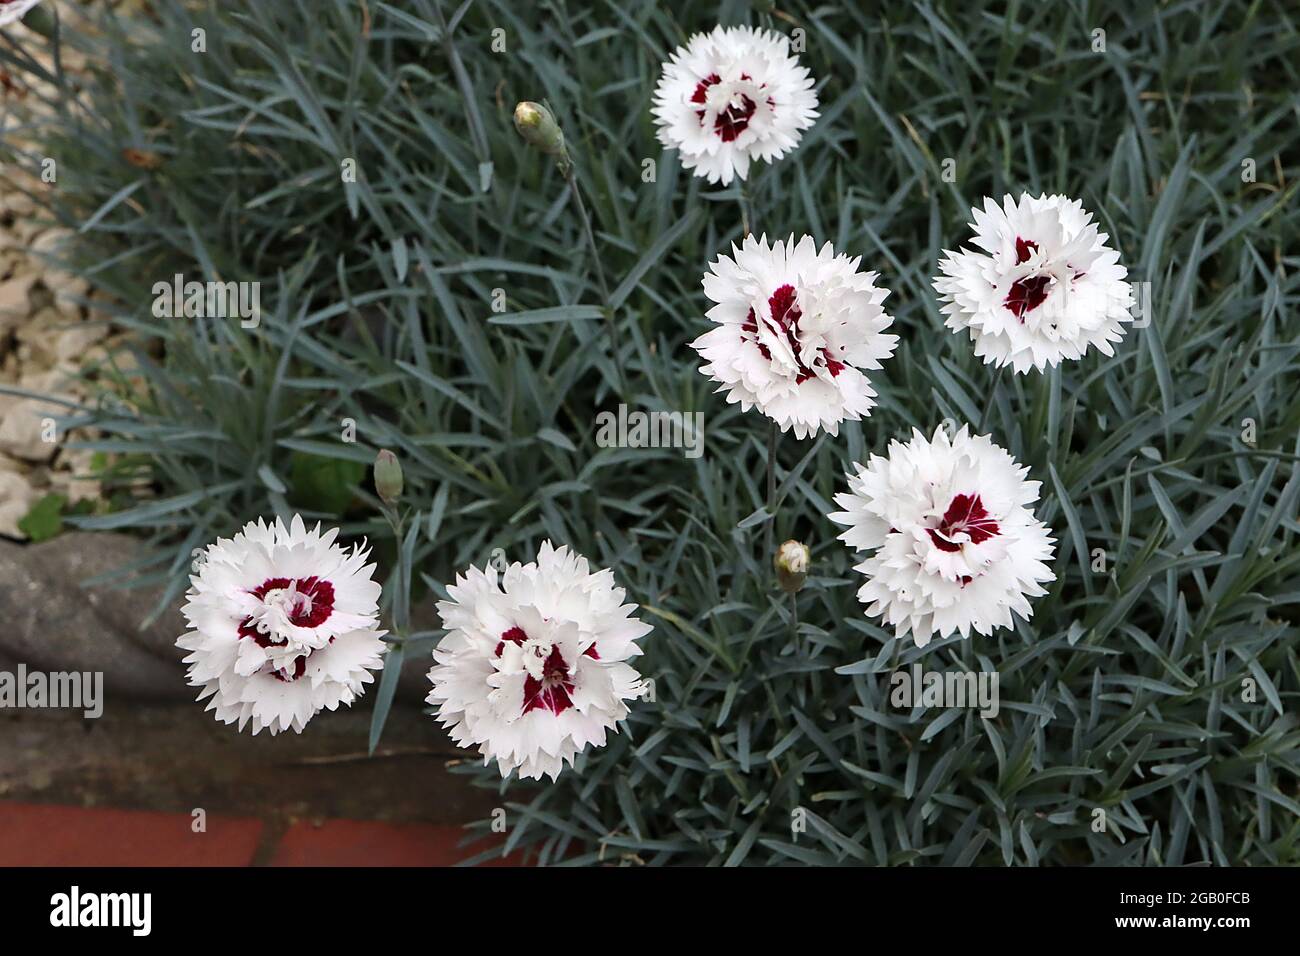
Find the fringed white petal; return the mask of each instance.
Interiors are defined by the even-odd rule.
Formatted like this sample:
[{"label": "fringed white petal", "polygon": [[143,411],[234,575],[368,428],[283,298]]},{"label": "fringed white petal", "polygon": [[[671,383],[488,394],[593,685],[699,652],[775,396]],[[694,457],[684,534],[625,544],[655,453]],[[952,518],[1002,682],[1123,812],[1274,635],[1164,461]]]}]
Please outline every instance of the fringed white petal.
[{"label": "fringed white petal", "polygon": [[8,2],[0,3],[0,27],[7,26],[22,19],[27,12],[39,4],[42,0],[8,0]]},{"label": "fringed white petal", "polygon": [[949,330],[968,330],[976,355],[997,367],[1009,365],[1018,373],[1057,365],[1064,360],[1079,360],[1091,346],[1110,356],[1132,318],[1133,294],[1117,252],[1107,247],[1108,236],[1100,231],[1079,202],[1060,195],[1033,197],[1025,194],[1018,201],[1006,195],[1001,206],[986,197],[982,208],[972,209],[975,249],[946,253],[933,284],[939,294]]},{"label": "fringed white petal", "polygon": [[661,143],[679,151],[683,166],[711,182],[729,185],[734,178],[746,179],[752,160],[772,162],[797,146],[803,132],[816,120],[818,101],[812,77],[791,52],[789,39],[781,34],[750,27],[717,27],[709,34],[694,34],[685,47],[679,47],[665,64],[654,97],[653,113]]},{"label": "fringed white petal", "polygon": [[352,703],[382,664],[384,631],[377,630],[380,587],[373,579],[374,565],[365,563],[369,553],[363,546],[347,550],[336,544],[337,528],[323,533],[319,524],[310,531],[298,515],[289,524],[253,521],[231,539],[220,539],[201,553],[182,611],[191,629],[176,641],[187,652],[188,680],[220,721],[274,734],[290,729],[299,732],[318,711]]},{"label": "fringed white petal", "polygon": [[971,436],[965,426],[952,440],[941,427],[929,441],[917,430],[908,443],[891,442],[887,457],[873,456],[849,476],[849,491],[834,496],[842,510],[828,517],[848,529],[838,537],[857,551],[871,552],[855,569],[867,577],[857,595],[869,614],[892,626],[899,638],[911,634],[918,646],[925,646],[935,636],[990,634],[997,628],[1013,626],[1013,614],[1028,620],[1033,612],[1028,599],[1046,593],[1041,584],[1055,580],[1049,565],[1055,550],[1049,528],[1035,517],[1031,506],[1039,497],[1039,482],[1025,480],[1028,471],[986,436]]},{"label": "fringed white petal", "polygon": [[721,255],[702,279],[705,295],[716,304],[707,313],[714,326],[691,343],[705,361],[700,371],[717,382],[729,403],[739,403],[744,411],[753,406],[801,439],[824,430],[836,436],[840,422],[868,417],[877,396],[866,373],[880,369],[897,345],[898,337],[883,332],[893,321],[881,306],[889,292],[875,285],[877,274],[858,272],[859,259],[837,254],[829,242],[818,250],[811,236],[769,243],[751,235],[729,255]]},{"label": "fringed white petal", "polygon": [[455,742],[464,747],[476,747],[487,762],[496,761],[503,777],[515,770],[521,778],[555,777],[590,745],[602,746],[607,732],[629,713],[625,702],[642,694],[642,680],[628,661],[642,652],[635,642],[652,630],[632,615],[637,606],[624,603],[626,591],[615,586],[611,570],[592,573],[585,558],[543,542],[536,562],[510,565],[500,576],[494,568],[471,568],[448,587],[450,599],[437,604],[447,634],[434,650],[435,665],[428,673],[433,687],[427,698]]}]

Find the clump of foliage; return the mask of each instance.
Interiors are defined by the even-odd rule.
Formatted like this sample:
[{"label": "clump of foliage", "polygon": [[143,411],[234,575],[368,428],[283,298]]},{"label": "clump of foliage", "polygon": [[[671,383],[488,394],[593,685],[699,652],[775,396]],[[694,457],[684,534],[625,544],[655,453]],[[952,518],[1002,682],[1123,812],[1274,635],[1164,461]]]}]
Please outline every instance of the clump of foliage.
[{"label": "clump of foliage", "polygon": [[[857,4],[695,5],[688,14],[645,0],[598,4],[280,2],[155,2],[148,18],[61,24],[59,41],[83,48],[100,69],[92,79],[55,75],[47,112],[23,106],[59,173],[50,211],[81,232],[73,266],[115,297],[115,320],[139,340],[137,400],[77,413],[103,436],[85,446],[146,456],[154,495],[110,514],[63,519],[80,527],[132,529],[160,546],[152,565],[130,570],[179,594],[193,549],[255,516],[299,508],[391,544],[435,591],[466,564],[530,559],[545,536],[612,568],[655,627],[641,669],[656,681],[656,701],[636,704],[622,732],[550,787],[507,786],[469,760],[463,771],[506,793],[510,849],[530,847],[543,862],[970,864],[1300,863],[1298,436],[1300,136],[1296,121],[1300,39],[1280,0],[1201,7],[1101,2],[1082,5],[920,4],[873,15]],[[762,550],[767,422],[714,398],[686,344],[704,328],[703,267],[741,234],[740,193],[695,180],[654,139],[648,105],[661,62],[689,34],[722,21],[804,31],[803,61],[818,79],[823,116],[790,159],[755,170],[745,192],[757,231],[827,238],[881,273],[902,346],[879,377],[880,406],[868,421],[779,449],[777,537],[808,541],[815,563],[794,624]],[[1028,625],[919,650],[863,616],[851,556],[826,518],[847,466],[917,427],[982,418],[995,437],[1044,484],[1038,514],[1057,531],[1056,581]],[[1097,213],[1136,281],[1150,283],[1150,325],[1132,330],[1117,351],[1042,374],[995,377],[942,322],[929,282],[942,249],[962,241],[973,202],[1018,191],[1069,193]],[[924,657],[925,667],[997,670],[1001,714],[890,706],[889,674]],[[179,271],[191,278],[262,282],[263,318],[255,330],[230,320],[154,318],[151,287]],[[706,453],[596,447],[595,415],[620,403],[646,410],[704,411]],[[602,290],[572,192],[554,164],[518,139],[510,116],[517,100],[546,101],[563,125],[611,289]],[[399,549],[358,471],[383,446],[402,458],[414,520]],[[19,80],[45,72],[10,40],[0,58]],[[318,487],[302,455],[341,463]],[[3,157],[39,169],[33,153]]]}]

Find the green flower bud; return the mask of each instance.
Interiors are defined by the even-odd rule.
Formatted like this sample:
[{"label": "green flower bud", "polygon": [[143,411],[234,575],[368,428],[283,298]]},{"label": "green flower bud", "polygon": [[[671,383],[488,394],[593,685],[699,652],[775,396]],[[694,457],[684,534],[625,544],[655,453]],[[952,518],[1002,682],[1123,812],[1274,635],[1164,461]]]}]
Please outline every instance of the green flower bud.
[{"label": "green flower bud", "polygon": [[390,506],[395,505],[400,498],[403,488],[403,472],[399,461],[392,451],[386,449],[379,451],[374,464],[374,483],[377,494],[384,503]]},{"label": "green flower bud", "polygon": [[803,587],[807,578],[810,562],[810,552],[807,546],[794,540],[786,540],[776,551],[773,561],[777,576],[778,583],[782,590],[788,593],[796,593]]},{"label": "green flower bud", "polygon": [[45,4],[41,3],[30,9],[19,18],[24,26],[48,39],[53,39],[55,26],[55,18],[50,8],[53,4]]},{"label": "green flower bud", "polygon": [[534,102],[524,101],[517,104],[514,113],[514,124],[521,137],[529,144],[547,154],[558,158],[563,161],[568,157],[563,134],[553,114],[544,106]]}]

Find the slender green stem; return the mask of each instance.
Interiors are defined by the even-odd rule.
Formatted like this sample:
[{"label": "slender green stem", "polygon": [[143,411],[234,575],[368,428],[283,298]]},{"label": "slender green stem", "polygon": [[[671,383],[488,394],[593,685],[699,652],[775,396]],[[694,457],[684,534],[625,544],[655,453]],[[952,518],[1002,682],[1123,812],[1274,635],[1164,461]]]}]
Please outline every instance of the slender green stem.
[{"label": "slender green stem", "polygon": [[776,451],[780,433],[777,423],[772,420],[768,447],[767,470],[767,503],[766,508],[768,512],[765,534],[765,559],[770,567],[773,554],[774,534],[776,519]]},{"label": "slender green stem", "polygon": [[992,407],[995,401],[996,393],[1004,375],[1006,366],[1001,366],[997,371],[989,390],[988,396],[982,411],[976,430],[976,434],[980,434],[984,433],[985,427],[991,412]]},{"label": "slender green stem", "polygon": [[585,238],[590,251],[599,288],[603,299],[608,303],[610,299],[610,292],[602,266],[589,213],[584,202],[574,167],[570,160],[565,167],[565,176],[570,189],[584,229]]},{"label": "slender green stem", "polygon": [[604,307],[607,331],[614,357],[618,385],[621,393],[625,387],[625,377],[622,363],[621,346],[616,317],[610,303],[611,297],[595,238],[590,215],[584,202],[572,160],[567,160],[561,165],[582,224],[584,235],[592,261]]},{"label": "slender green stem", "polygon": [[[776,449],[780,434],[777,424],[773,419],[770,426],[767,463],[767,499],[766,508],[768,515],[765,527],[763,560],[774,575],[776,571],[772,564],[774,552],[774,535],[776,520]],[[743,238],[750,235],[750,220],[749,207],[744,180],[740,180],[737,185],[738,199],[742,222]]]},{"label": "slender green stem", "polygon": [[403,529],[404,521],[396,507],[381,502],[380,510],[393,531],[397,557],[396,565],[393,572],[394,584],[391,633],[387,639],[389,644],[399,644],[404,641],[409,622],[406,620],[409,606],[409,591],[411,584],[402,562]]}]

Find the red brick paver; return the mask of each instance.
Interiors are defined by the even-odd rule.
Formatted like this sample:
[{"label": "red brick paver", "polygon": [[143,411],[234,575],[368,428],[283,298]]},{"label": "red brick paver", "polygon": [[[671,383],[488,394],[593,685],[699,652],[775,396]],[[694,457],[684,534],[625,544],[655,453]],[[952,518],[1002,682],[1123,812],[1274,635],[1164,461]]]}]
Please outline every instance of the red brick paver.
[{"label": "red brick paver", "polygon": [[[444,866],[459,863],[483,851],[491,844],[482,842],[461,846],[468,833],[461,827],[418,824],[397,824],[371,821],[329,820],[318,823],[299,822],[292,825],[281,838],[271,862],[272,866]],[[504,860],[496,859],[486,864],[491,866],[518,865],[517,855]]]},{"label": "red brick paver", "polygon": [[[491,846],[491,840],[462,845],[468,833],[458,826],[347,820],[302,821],[292,823],[271,847],[276,830],[255,819],[208,815],[205,832],[194,833],[190,814],[0,802],[0,866],[158,866],[251,866],[256,859],[276,866],[446,866],[462,862]],[[517,853],[506,859],[493,859],[486,866],[520,865],[523,861]],[[258,849],[264,837],[269,845]]]},{"label": "red brick paver", "polygon": [[0,866],[247,866],[252,862],[264,825],[255,819],[207,816],[205,833],[193,832],[193,818],[188,814],[0,802]]}]

